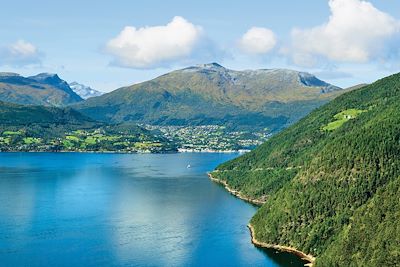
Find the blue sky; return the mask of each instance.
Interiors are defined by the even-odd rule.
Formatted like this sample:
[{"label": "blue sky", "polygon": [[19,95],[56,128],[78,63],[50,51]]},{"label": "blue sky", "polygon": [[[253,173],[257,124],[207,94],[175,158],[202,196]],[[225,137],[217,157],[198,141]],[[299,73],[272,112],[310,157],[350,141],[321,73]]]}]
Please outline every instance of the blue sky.
[{"label": "blue sky", "polygon": [[110,91],[122,86],[150,79],[169,71],[189,65],[216,61],[228,68],[237,69],[266,68],[289,68],[311,72],[332,83],[344,87],[363,82],[370,82],[400,70],[400,51],[398,47],[400,39],[400,0],[376,0],[364,1],[359,0],[257,1],[154,1],[90,1],[21,1],[15,0],[2,3],[2,15],[0,19],[0,70],[32,75],[41,72],[57,73],[68,82],[77,81],[91,86],[102,91]]}]

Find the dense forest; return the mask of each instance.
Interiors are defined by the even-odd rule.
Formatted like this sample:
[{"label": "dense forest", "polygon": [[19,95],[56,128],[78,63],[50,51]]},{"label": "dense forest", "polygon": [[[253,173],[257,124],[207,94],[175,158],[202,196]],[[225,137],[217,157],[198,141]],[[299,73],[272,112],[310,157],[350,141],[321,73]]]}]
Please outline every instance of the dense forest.
[{"label": "dense forest", "polygon": [[400,176],[400,73],[378,81],[372,84],[342,95],[324,106],[319,108],[296,124],[278,134],[252,152],[217,167],[216,171],[212,173],[213,177],[226,181],[230,188],[240,191],[248,197],[268,199],[265,203],[250,221],[256,232],[256,238],[263,242],[294,247],[306,253],[316,256],[315,266],[395,266],[400,262],[400,230],[397,223],[400,218],[398,209]]}]

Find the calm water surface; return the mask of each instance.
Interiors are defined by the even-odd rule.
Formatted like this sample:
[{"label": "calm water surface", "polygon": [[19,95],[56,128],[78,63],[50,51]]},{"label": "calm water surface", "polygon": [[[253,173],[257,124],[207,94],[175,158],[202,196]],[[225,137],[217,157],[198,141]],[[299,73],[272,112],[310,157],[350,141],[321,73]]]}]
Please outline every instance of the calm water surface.
[{"label": "calm water surface", "polygon": [[185,266],[302,266],[302,262],[292,255],[257,249],[251,243],[246,225],[257,208],[233,197],[220,186],[212,183],[205,174],[220,163],[237,156],[236,154],[178,154],[156,155],[54,153],[0,153],[0,266]]}]

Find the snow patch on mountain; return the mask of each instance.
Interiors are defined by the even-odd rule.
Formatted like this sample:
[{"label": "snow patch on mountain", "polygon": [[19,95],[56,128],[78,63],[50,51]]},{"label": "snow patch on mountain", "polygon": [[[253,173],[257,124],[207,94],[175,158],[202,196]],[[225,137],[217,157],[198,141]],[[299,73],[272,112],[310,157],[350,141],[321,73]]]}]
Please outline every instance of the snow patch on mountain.
[{"label": "snow patch on mountain", "polygon": [[76,82],[73,82],[69,84],[69,85],[73,91],[81,97],[81,98],[86,99],[93,97],[100,96],[104,94],[105,93],[96,90],[90,87]]}]

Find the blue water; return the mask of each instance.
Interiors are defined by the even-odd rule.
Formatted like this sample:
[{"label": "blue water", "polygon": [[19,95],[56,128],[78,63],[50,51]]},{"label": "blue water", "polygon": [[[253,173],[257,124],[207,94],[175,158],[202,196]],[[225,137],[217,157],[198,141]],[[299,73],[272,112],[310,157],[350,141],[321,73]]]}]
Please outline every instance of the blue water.
[{"label": "blue water", "polygon": [[257,249],[251,244],[247,224],[257,208],[232,196],[221,187],[208,179],[206,173],[220,163],[237,156],[236,154],[177,154],[155,155],[113,154],[46,153],[0,153],[0,266],[193,266],[302,266],[301,262],[293,255]]}]

